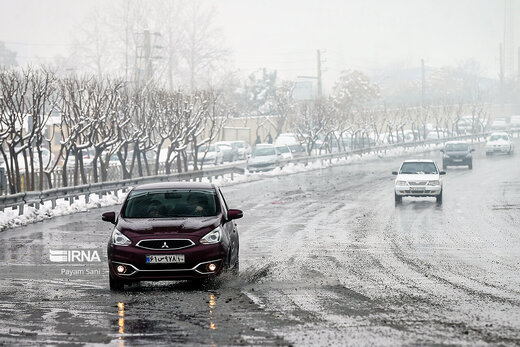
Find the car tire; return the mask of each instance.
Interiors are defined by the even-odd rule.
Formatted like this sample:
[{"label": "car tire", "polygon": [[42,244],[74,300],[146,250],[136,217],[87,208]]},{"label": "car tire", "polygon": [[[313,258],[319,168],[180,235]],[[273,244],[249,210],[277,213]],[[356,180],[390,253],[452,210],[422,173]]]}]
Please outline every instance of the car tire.
[{"label": "car tire", "polygon": [[234,276],[238,276],[239,274],[240,263],[239,259],[239,255],[237,252],[237,257],[234,265],[233,266],[231,270],[231,272]]},{"label": "car tire", "polygon": [[436,196],[436,201],[438,204],[442,204],[443,196],[443,191],[441,190],[440,194]]},{"label": "car tire", "polygon": [[395,203],[397,204],[401,204],[402,202],[402,196],[398,195],[394,193],[395,199]]},{"label": "car tire", "polygon": [[123,291],[125,282],[119,279],[115,278],[111,275],[109,275],[109,286],[111,291]]}]

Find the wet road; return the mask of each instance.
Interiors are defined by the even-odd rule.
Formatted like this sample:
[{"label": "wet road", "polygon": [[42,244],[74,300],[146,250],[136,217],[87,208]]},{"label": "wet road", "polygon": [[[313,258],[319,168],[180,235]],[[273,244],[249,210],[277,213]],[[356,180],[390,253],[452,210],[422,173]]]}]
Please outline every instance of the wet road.
[{"label": "wet road", "polygon": [[[229,186],[222,189],[231,207],[244,209],[245,217],[238,221],[241,240],[241,275],[236,279],[224,277],[219,286],[199,288],[188,282],[146,283],[122,293],[111,293],[108,289],[104,249],[112,227],[99,219],[101,213],[115,208],[106,208],[0,232],[0,344],[23,343],[142,345],[146,344],[229,345],[348,345],[443,344],[472,345],[498,344],[520,345],[520,155],[484,157],[478,149],[473,170],[449,167],[445,182],[444,204],[440,205],[428,198],[405,198],[402,205],[394,206],[392,170],[396,170],[402,158],[384,159]],[[79,249],[98,250],[101,262],[74,264],[50,263],[49,249]],[[424,155],[440,160],[438,152]]]}]

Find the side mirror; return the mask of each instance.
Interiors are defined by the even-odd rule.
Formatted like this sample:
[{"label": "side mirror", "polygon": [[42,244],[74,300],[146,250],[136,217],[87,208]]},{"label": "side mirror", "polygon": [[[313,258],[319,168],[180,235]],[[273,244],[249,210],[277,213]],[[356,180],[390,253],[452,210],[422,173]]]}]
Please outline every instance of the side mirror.
[{"label": "side mirror", "polygon": [[241,210],[233,209],[229,209],[227,213],[228,217],[228,220],[232,220],[241,218],[243,217],[243,213]]},{"label": "side mirror", "polygon": [[396,171],[392,171],[392,175],[398,175],[398,172]]},{"label": "side mirror", "polygon": [[442,175],[446,175],[446,172],[444,171],[440,171],[439,174]]},{"label": "side mirror", "polygon": [[116,216],[115,212],[107,212],[102,214],[102,220],[105,221],[109,222],[113,224],[116,224]]}]

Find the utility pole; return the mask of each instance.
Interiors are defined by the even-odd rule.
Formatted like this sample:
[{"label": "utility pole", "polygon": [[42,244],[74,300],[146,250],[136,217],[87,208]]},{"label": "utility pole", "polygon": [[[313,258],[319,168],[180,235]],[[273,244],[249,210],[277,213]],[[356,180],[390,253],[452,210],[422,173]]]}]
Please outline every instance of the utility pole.
[{"label": "utility pole", "polygon": [[317,51],[317,96],[319,100],[322,96],[322,77],[321,58],[321,53],[319,49]]},{"label": "utility pole", "polygon": [[421,99],[421,103],[422,107],[424,107],[425,95],[425,68],[424,59],[421,59],[421,77],[422,85],[421,83],[422,88]]},{"label": "utility pole", "polygon": [[151,44],[150,31],[145,29],[144,34],[143,46],[144,50],[144,82],[145,84],[149,82],[152,77],[152,70],[151,49]]}]

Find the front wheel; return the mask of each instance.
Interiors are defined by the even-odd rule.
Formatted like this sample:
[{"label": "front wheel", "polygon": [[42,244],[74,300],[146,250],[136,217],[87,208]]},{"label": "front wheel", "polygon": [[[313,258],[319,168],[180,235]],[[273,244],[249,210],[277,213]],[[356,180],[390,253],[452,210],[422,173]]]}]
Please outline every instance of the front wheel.
[{"label": "front wheel", "polygon": [[436,196],[436,201],[438,204],[442,204],[443,196],[443,191],[441,190],[440,194]]}]

